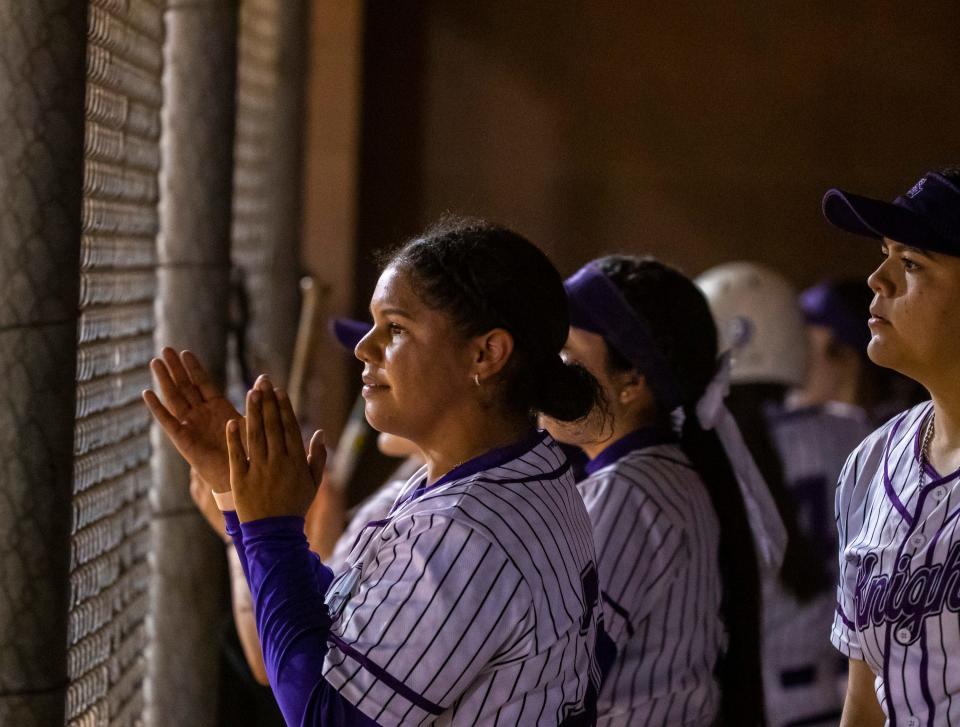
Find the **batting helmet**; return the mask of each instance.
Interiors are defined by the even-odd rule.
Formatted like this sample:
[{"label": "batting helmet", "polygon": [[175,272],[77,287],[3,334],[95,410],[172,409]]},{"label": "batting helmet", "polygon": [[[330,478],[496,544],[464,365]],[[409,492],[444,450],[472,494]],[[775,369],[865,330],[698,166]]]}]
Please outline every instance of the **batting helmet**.
[{"label": "batting helmet", "polygon": [[715,267],[700,275],[695,281],[706,297],[717,324],[720,350],[732,352],[731,382],[736,384],[769,383],[798,386],[804,382],[807,360],[806,338],[803,317],[798,305],[796,291],[783,276],[759,264],[748,262],[732,262]]}]

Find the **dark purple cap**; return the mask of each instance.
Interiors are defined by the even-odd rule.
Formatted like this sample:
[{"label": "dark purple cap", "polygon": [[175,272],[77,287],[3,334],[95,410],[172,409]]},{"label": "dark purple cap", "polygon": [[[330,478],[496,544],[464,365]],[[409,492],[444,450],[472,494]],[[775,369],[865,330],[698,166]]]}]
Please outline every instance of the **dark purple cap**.
[{"label": "dark purple cap", "polygon": [[679,387],[671,369],[649,332],[649,327],[629,303],[612,280],[605,275],[597,262],[593,260],[564,282],[568,304],[570,325],[602,336],[606,342],[644,375],[655,399],[667,413],[682,403]]},{"label": "dark purple cap", "polygon": [[825,217],[834,226],[852,233],[877,239],[886,238],[914,247],[960,257],[960,187],[939,173],[931,172],[925,175],[905,194],[896,198],[892,203],[857,195],[837,189],[830,189],[823,198],[822,207]]},{"label": "dark purple cap", "polygon": [[330,329],[337,340],[343,347],[352,352],[361,339],[367,334],[372,327],[371,323],[345,318],[335,318],[330,321]]},{"label": "dark purple cap", "polygon": [[864,281],[827,281],[802,291],[799,299],[800,307],[807,323],[827,327],[838,341],[852,348],[862,355],[866,355],[867,346],[870,340],[870,333],[867,323],[870,302],[872,295]]}]

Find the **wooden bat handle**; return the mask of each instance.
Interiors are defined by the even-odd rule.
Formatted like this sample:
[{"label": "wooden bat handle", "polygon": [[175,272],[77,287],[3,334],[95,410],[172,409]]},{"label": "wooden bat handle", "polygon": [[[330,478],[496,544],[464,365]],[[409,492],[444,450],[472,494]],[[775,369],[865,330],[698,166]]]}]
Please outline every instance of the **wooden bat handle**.
[{"label": "wooden bat handle", "polygon": [[300,413],[300,406],[302,402],[311,353],[313,351],[322,294],[321,285],[310,275],[303,277],[300,281],[302,296],[301,309],[288,382],[288,394],[295,412]]}]

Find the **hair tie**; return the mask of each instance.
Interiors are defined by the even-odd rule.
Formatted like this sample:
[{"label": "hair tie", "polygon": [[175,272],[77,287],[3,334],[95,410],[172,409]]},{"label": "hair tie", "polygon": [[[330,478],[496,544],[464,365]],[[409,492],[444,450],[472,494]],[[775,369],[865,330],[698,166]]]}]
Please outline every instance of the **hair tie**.
[{"label": "hair tie", "polygon": [[731,353],[728,351],[721,355],[717,372],[696,405],[696,413],[701,427],[705,430],[712,430],[716,425],[719,416],[724,407],[725,400],[729,393],[731,370]]}]

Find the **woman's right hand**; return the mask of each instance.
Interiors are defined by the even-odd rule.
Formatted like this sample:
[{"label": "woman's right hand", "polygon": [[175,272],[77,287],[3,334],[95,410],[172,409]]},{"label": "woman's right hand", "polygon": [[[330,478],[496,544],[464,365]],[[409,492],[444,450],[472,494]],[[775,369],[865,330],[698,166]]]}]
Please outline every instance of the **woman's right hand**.
[{"label": "woman's right hand", "polygon": [[164,432],[182,456],[215,491],[226,491],[230,489],[229,466],[224,430],[227,422],[233,419],[244,421],[242,417],[223,395],[195,356],[189,350],[179,354],[172,348],[164,347],[159,358],[153,359],[150,364],[163,399],[150,389],[143,391],[143,399]]}]

